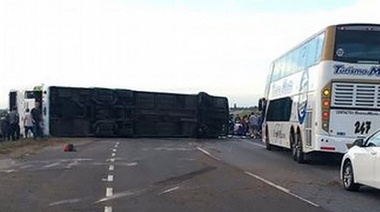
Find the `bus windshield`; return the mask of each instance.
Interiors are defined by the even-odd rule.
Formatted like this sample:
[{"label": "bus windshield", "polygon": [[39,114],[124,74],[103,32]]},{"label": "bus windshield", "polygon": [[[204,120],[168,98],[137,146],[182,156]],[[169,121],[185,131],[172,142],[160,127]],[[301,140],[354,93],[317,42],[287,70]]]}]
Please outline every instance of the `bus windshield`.
[{"label": "bus windshield", "polygon": [[358,63],[364,62],[375,63],[380,63],[380,31],[358,30],[340,30],[338,29],[336,33],[336,38],[334,58],[335,61],[347,62]]}]

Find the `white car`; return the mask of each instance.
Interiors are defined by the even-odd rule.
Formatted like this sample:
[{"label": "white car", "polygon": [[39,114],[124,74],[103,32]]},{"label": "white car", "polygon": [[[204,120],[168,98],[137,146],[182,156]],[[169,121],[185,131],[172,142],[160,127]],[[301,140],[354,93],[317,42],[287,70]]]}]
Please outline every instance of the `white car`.
[{"label": "white car", "polygon": [[380,130],[371,135],[365,139],[358,139],[354,141],[354,146],[349,149],[342,159],[340,172],[343,185],[346,190],[353,191],[357,191],[361,185],[364,185],[380,189]]}]

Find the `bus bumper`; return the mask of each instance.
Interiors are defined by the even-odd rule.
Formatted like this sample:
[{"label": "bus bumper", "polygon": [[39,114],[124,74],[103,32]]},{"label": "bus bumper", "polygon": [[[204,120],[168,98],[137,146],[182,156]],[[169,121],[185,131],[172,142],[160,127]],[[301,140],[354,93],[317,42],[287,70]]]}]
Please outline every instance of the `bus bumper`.
[{"label": "bus bumper", "polygon": [[344,153],[346,153],[353,143],[356,138],[346,137],[346,138],[330,136],[322,135],[317,135],[316,138],[316,146],[315,150],[325,152]]}]

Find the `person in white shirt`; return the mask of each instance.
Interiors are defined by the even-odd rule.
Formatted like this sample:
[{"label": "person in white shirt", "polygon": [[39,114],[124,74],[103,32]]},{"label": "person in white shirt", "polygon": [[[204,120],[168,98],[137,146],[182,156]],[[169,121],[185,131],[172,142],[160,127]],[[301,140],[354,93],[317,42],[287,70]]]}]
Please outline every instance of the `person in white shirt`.
[{"label": "person in white shirt", "polygon": [[24,131],[25,129],[24,134],[25,138],[31,137],[30,136],[29,137],[30,133],[30,132],[34,134],[33,129],[33,118],[30,112],[29,107],[28,109],[27,107],[26,112],[23,122],[24,120]]}]

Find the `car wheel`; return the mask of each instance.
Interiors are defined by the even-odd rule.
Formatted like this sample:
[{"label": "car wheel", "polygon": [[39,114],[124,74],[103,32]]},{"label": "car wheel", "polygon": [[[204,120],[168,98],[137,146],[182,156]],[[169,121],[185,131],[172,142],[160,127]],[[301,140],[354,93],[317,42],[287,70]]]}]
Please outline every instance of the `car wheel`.
[{"label": "car wheel", "polygon": [[302,139],[300,134],[298,132],[296,135],[294,148],[295,154],[295,160],[299,163],[305,163],[304,152],[303,153],[302,143]]},{"label": "car wheel", "polygon": [[359,188],[360,187],[359,184],[355,183],[354,179],[354,175],[352,165],[350,161],[348,161],[344,164],[343,171],[343,175],[342,180],[344,188],[345,189],[349,191],[357,191]]}]

